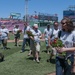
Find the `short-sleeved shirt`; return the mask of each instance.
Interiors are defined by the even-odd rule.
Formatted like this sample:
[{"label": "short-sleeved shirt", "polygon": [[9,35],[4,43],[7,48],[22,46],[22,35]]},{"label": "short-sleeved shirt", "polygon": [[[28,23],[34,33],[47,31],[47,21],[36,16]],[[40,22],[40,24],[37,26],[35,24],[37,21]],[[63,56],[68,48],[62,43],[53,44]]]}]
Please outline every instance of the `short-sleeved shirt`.
[{"label": "short-sleeved shirt", "polygon": [[9,30],[6,28],[0,30],[2,33],[6,33],[7,37],[8,37]]},{"label": "short-sleeved shirt", "polygon": [[30,26],[26,26],[28,27],[23,31],[24,35],[24,38],[29,38],[26,32],[26,31],[30,31],[31,30]]},{"label": "short-sleeved shirt", "polygon": [[52,29],[52,31],[51,36],[52,34],[51,40],[53,40],[53,39],[58,37],[58,32],[61,30],[57,29],[58,30]]},{"label": "short-sleeved shirt", "polygon": [[51,27],[48,31],[47,29],[47,27],[44,31],[45,36],[45,40],[48,40],[48,37],[51,36],[52,31]]},{"label": "short-sleeved shirt", "polygon": [[[61,32],[60,41],[61,39],[63,43],[66,48],[70,48],[74,46],[72,45],[75,44],[75,31],[73,31],[70,33],[63,31]],[[75,53],[73,52],[67,52],[67,55]]]},{"label": "short-sleeved shirt", "polygon": [[35,29],[33,32],[35,42],[39,43],[40,41],[41,31],[39,29],[38,32],[35,32]]},{"label": "short-sleeved shirt", "polygon": [[3,32],[1,32],[0,39],[0,40],[7,39],[7,34]]},{"label": "short-sleeved shirt", "polygon": [[21,29],[18,28],[14,28],[13,30],[14,34],[17,34],[17,31]]},{"label": "short-sleeved shirt", "polygon": [[30,30],[32,33],[33,34],[34,33],[34,29],[30,28]]}]

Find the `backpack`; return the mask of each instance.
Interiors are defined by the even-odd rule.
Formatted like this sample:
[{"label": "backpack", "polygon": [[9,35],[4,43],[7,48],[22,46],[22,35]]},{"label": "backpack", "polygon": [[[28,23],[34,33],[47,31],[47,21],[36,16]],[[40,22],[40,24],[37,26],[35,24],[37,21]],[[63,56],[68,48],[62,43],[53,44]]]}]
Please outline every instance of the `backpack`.
[{"label": "backpack", "polygon": [[61,29],[58,33],[58,38],[60,38],[61,34]]},{"label": "backpack", "polygon": [[[58,38],[60,38],[61,34],[61,29],[58,33]],[[52,29],[51,39],[53,37],[53,33],[54,29]]]}]

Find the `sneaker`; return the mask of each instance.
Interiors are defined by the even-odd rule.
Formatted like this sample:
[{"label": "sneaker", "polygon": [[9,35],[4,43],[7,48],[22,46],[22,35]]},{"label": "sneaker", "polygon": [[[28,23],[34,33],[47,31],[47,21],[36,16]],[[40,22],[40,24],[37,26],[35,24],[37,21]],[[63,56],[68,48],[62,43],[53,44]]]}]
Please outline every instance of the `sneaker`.
[{"label": "sneaker", "polygon": [[36,61],[38,64],[40,62],[37,58]]},{"label": "sneaker", "polygon": [[31,56],[31,54],[28,54],[28,56]]},{"label": "sneaker", "polygon": [[9,47],[5,47],[5,49],[11,49]]},{"label": "sneaker", "polygon": [[20,53],[23,53],[25,51],[20,51]]},{"label": "sneaker", "polygon": [[18,45],[13,45],[16,46]]},{"label": "sneaker", "polygon": [[20,46],[22,45],[17,45]]},{"label": "sneaker", "polygon": [[33,61],[36,61],[34,58]]},{"label": "sneaker", "polygon": [[48,59],[47,58],[47,62],[50,62],[52,60]]},{"label": "sneaker", "polygon": [[31,56],[31,53],[29,53],[28,56]]},{"label": "sneaker", "polygon": [[49,50],[48,52],[47,50],[47,54],[50,54]]}]

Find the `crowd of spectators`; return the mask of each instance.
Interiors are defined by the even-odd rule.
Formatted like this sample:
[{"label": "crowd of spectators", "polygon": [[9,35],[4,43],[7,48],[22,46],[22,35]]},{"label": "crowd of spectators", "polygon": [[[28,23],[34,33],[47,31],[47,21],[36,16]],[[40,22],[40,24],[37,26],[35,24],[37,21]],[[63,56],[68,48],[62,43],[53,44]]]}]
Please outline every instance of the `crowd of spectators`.
[{"label": "crowd of spectators", "polygon": [[6,26],[9,31],[13,31],[13,29],[16,24],[19,25],[20,29],[23,29],[24,22],[22,20],[12,19],[0,19],[0,26],[4,24],[5,26],[6,24]]}]

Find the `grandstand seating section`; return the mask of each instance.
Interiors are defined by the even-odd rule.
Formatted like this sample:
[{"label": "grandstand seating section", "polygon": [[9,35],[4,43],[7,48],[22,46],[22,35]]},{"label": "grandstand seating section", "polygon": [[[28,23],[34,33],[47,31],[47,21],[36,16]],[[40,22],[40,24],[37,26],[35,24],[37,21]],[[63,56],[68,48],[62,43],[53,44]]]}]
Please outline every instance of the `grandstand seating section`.
[{"label": "grandstand seating section", "polygon": [[6,27],[10,30],[8,31],[12,31],[15,25],[19,25],[19,27],[22,31],[24,28],[24,22],[22,21],[16,20],[12,20],[4,21],[6,20],[1,20],[0,23],[0,27],[2,24],[6,25]]}]

